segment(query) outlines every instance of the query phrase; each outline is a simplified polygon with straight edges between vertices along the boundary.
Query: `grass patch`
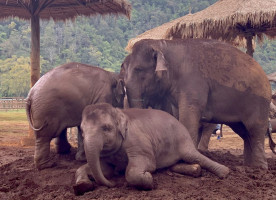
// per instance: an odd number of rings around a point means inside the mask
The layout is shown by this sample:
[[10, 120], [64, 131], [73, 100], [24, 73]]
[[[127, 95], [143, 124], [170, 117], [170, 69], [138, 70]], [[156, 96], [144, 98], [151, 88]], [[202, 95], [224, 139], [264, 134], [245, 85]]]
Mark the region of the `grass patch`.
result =
[[29, 127], [26, 115], [25, 109], [22, 109], [18, 110], [10, 110], [4, 111], [6, 110], [0, 110], [0, 144], [19, 144], [21, 139], [24, 137], [28, 136], [29, 128]]
[[26, 113], [25, 109], [21, 109], [19, 110], [10, 110], [4, 111], [6, 110], [0, 110], [0, 121], [27, 121]]

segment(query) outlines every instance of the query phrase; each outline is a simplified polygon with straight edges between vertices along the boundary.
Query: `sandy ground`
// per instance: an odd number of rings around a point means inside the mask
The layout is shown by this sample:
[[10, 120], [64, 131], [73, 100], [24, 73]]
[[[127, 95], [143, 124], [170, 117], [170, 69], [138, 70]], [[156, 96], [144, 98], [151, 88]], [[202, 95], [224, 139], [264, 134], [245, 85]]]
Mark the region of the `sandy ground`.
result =
[[[69, 155], [57, 155], [52, 148], [51, 157], [58, 162], [56, 167], [39, 171], [34, 168], [33, 159], [34, 147], [22, 147], [19, 143], [21, 136], [8, 135], [0, 128], [0, 199], [18, 200], [43, 199], [64, 199], [68, 200], [75, 199], [129, 199], [134, 200], [149, 199], [162, 199], [166, 200], [175, 199], [228, 199], [260, 199], [265, 200], [267, 199], [276, 200], [276, 156], [270, 152], [266, 138], [266, 149], [269, 167], [268, 171], [257, 169], [253, 169], [243, 166], [243, 160], [242, 151], [243, 147], [242, 140], [234, 133], [228, 129], [224, 129], [224, 137], [219, 140], [215, 137], [211, 138], [209, 157], [229, 167], [231, 171], [228, 177], [221, 180], [211, 173], [204, 170], [201, 177], [197, 178], [181, 175], [173, 173], [166, 169], [160, 170], [153, 174], [155, 186], [155, 189], [148, 191], [137, 190], [127, 185], [123, 175], [116, 176], [112, 180], [117, 182], [116, 188], [108, 188], [104, 186], [97, 186], [94, 191], [89, 192], [81, 196], [75, 196], [72, 186], [74, 183], [74, 175], [76, 170], [82, 163], [74, 160], [75, 149], [74, 147]], [[20, 127], [18, 131], [23, 128], [27, 131], [27, 127]], [[75, 145], [74, 141], [70, 140], [72, 144]], [[276, 134], [274, 134], [274, 140], [276, 140]]]

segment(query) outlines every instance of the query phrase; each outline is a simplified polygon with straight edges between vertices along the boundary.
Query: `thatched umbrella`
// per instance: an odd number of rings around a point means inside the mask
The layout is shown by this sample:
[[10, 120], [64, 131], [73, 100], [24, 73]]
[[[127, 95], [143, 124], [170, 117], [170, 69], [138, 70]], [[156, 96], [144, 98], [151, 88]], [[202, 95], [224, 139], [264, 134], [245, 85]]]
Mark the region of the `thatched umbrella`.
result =
[[[126, 0], [0, 0], [0, 19], [5, 19], [9, 17], [18, 17], [22, 19], [29, 20], [31, 21], [31, 86], [33, 86], [40, 77], [40, 22], [39, 24], [40, 19], [45, 20], [52, 19], [56, 21], [61, 20], [73, 19], [77, 16], [90, 16], [94, 15], [119, 14], [125, 15], [130, 18], [131, 5]], [[29, 145], [33, 143], [33, 134], [30, 128], [29, 137], [22, 140], [22, 144]]]
[[276, 36], [276, 0], [220, 0], [203, 10], [193, 14], [189, 14], [147, 31], [144, 33], [130, 40], [126, 48], [127, 52], [131, 50], [134, 43], [142, 39], [147, 39], [149, 38], [154, 39], [197, 38], [212, 38], [230, 42], [235, 45], [246, 46], [248, 54], [252, 56], [254, 51], [252, 41], [257, 36], [261, 42], [264, 34], [271, 39]]
[[276, 83], [276, 72], [274, 72], [272, 73], [267, 75], [269, 81]]
[[181, 19], [179, 18], [172, 21], [165, 23], [164, 24], [149, 30], [139, 35], [134, 38], [130, 39], [128, 42], [128, 44], [125, 49], [126, 51], [131, 52], [131, 50], [134, 44], [140, 40], [145, 39], [166, 39], [167, 34], [167, 30], [171, 28], [174, 24], [178, 23]]
[[100, 15], [111, 14], [123, 14], [130, 18], [130, 13], [131, 7], [129, 3], [125, 0], [0, 0], [0, 19], [5, 19], [9, 17], [18, 17], [27, 20], [31, 20], [31, 86], [33, 86], [40, 76], [40, 26], [39, 19], [43, 19], [47, 20], [52, 18], [54, 20], [60, 20], [73, 19], [77, 16], [90, 16], [100, 14]]
[[220, 0], [203, 10], [192, 15], [187, 15], [182, 18], [168, 30], [166, 38], [170, 39], [179, 38], [211, 38], [236, 43], [236, 42], [243, 43], [243, 39], [246, 39], [246, 43], [247, 53], [252, 56], [254, 51], [252, 44], [252, 40], [256, 37], [258, 37], [260, 42], [263, 38], [263, 34], [270, 38], [276, 37], [276, 0]]

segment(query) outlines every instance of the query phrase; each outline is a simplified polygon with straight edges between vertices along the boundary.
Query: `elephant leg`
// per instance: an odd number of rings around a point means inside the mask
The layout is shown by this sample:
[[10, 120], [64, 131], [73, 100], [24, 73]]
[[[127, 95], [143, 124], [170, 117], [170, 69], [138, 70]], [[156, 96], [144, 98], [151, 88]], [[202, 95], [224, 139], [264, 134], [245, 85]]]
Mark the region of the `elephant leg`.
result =
[[198, 134], [200, 122], [201, 114], [200, 109], [195, 100], [193, 103], [192, 100], [188, 99], [187, 94], [181, 93], [179, 101], [179, 120], [187, 129], [190, 134], [195, 145], [197, 146], [198, 142]]
[[130, 185], [136, 187], [140, 189], [149, 190], [153, 189], [154, 185], [153, 184], [153, 180], [152, 176], [150, 172], [155, 171], [156, 167], [153, 165], [151, 160], [142, 156], [137, 156], [130, 159], [130, 156], [129, 158], [129, 162], [126, 171], [126, 179], [129, 184]]
[[229, 168], [210, 159], [202, 154], [195, 149], [197, 148], [191, 148], [191, 146], [192, 145], [183, 143], [183, 144], [180, 148], [180, 153], [182, 160], [189, 163], [198, 164], [203, 168], [204, 168], [218, 176], [220, 178], [226, 178], [229, 173]]
[[74, 185], [73, 186], [74, 191], [75, 195], [83, 195], [85, 192], [92, 191], [95, 187], [94, 183], [89, 179], [89, 176], [92, 176], [92, 173], [88, 164], [85, 164], [78, 168], [78, 169], [75, 174], [75, 180], [76, 180]]
[[80, 128], [80, 126], [78, 126], [78, 136], [77, 134], [78, 140], [78, 145], [77, 152], [75, 156], [75, 159], [79, 161], [86, 161], [85, 151], [84, 150], [84, 146], [82, 132]]
[[204, 152], [208, 151], [208, 147], [210, 140], [210, 138], [214, 129], [216, 128], [216, 124], [204, 123], [203, 123], [201, 131], [201, 137], [199, 138], [198, 149], [199, 150], [203, 152]]
[[169, 169], [172, 171], [177, 173], [191, 176], [196, 177], [202, 176], [201, 175], [201, 169], [200, 165], [196, 164], [189, 164], [183, 163], [179, 163], [174, 165]]
[[243, 123], [234, 123], [236, 124], [231, 124], [229, 125], [232, 129], [235, 132], [243, 139], [244, 143], [244, 163], [246, 166], [255, 167], [260, 167], [264, 169], [268, 169], [267, 161], [265, 155], [264, 147], [265, 133], [267, 129], [267, 127], [260, 124], [255, 123], [250, 126], [251, 125], [247, 125], [246, 128]]
[[71, 145], [69, 143], [67, 139], [67, 128], [66, 127], [56, 139], [55, 145], [56, 143], [56, 149], [57, 153], [62, 154], [66, 154], [70, 152]]
[[37, 133], [35, 133], [36, 137], [35, 145], [35, 149], [34, 160], [36, 168], [40, 170], [47, 168], [50, 168], [54, 166], [55, 164], [50, 158], [50, 144], [51, 138], [45, 137], [39, 137], [38, 138]]

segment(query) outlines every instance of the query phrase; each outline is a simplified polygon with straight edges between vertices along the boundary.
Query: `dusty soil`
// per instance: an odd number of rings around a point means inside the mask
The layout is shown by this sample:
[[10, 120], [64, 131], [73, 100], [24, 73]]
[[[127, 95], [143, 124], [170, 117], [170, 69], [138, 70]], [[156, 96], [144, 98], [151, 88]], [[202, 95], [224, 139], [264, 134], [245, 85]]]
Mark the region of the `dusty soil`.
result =
[[[1, 132], [0, 137], [0, 199], [19, 200], [28, 199], [68, 199], [135, 199], [162, 199], [166, 200], [173, 199], [248, 199], [276, 199], [276, 156], [272, 154], [268, 147], [266, 138], [266, 149], [269, 167], [268, 171], [256, 169], [252, 169], [243, 166], [242, 146], [242, 140], [230, 130], [225, 129], [223, 138], [219, 140], [215, 137], [211, 138], [209, 157], [229, 167], [232, 171], [227, 178], [221, 180], [211, 173], [204, 170], [201, 177], [197, 178], [172, 173], [166, 169], [160, 170], [153, 174], [155, 185], [155, 189], [148, 191], [140, 191], [128, 186], [122, 174], [112, 179], [118, 183], [115, 188], [109, 188], [102, 186], [97, 186], [94, 191], [89, 192], [81, 196], [75, 196], [72, 186], [74, 183], [74, 175], [76, 170], [82, 163], [74, 160], [74, 155], [77, 149], [73, 148], [71, 154], [67, 155], [57, 155], [52, 148], [51, 157], [57, 161], [57, 166], [53, 168], [39, 171], [34, 168], [33, 159], [34, 147], [24, 147], [20, 146], [20, 137], [16, 137], [12, 134], [8, 135]], [[274, 134], [274, 141], [276, 138]]]

